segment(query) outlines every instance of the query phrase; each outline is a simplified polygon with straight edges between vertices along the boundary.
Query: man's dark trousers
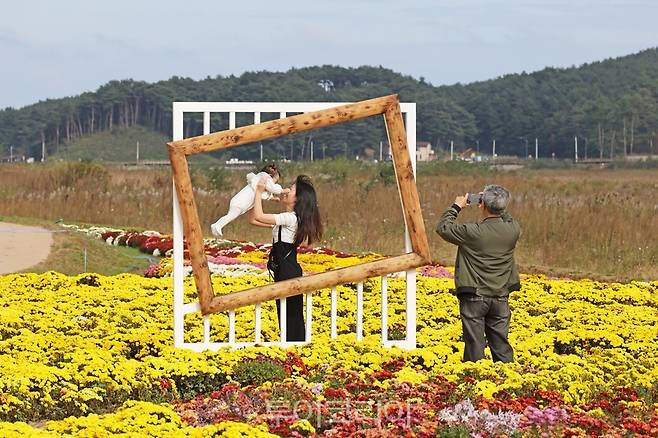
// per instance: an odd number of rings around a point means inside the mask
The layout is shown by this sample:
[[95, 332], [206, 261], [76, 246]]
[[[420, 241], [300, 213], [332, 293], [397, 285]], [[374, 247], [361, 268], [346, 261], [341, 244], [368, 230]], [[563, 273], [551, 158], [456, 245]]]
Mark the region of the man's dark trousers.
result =
[[458, 294], [460, 305], [460, 312], [463, 328], [463, 336], [465, 344], [464, 361], [476, 361], [483, 358], [487, 340], [491, 351], [493, 361], [508, 362], [513, 362], [513, 350], [507, 339], [508, 335], [511, 316], [511, 312], [509, 308], [508, 297], [487, 297], [468, 293]]

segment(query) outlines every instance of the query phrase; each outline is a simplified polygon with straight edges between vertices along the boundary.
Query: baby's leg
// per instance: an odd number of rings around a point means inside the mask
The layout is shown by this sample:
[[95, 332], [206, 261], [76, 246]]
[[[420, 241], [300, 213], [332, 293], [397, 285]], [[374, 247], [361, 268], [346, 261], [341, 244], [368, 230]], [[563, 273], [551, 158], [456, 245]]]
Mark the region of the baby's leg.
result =
[[222, 232], [222, 228], [245, 212], [241, 209], [237, 207], [230, 206], [228, 211], [226, 215], [222, 216], [218, 221], [211, 225], [211, 230], [214, 236], [218, 237], [223, 235]]

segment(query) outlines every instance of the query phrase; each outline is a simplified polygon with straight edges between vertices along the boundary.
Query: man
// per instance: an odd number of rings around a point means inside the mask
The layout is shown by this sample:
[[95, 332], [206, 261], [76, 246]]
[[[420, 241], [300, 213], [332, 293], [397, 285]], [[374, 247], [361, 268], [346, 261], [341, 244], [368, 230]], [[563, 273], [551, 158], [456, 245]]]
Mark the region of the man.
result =
[[508, 334], [511, 314], [508, 301], [509, 292], [520, 290], [519, 277], [514, 258], [514, 249], [520, 234], [520, 225], [505, 210], [511, 198], [509, 191], [498, 185], [487, 185], [479, 197], [478, 208], [481, 214], [481, 221], [477, 223], [456, 224], [456, 219], [460, 211], [468, 206], [468, 194], [456, 198], [453, 205], [444, 212], [437, 227], [437, 233], [445, 240], [458, 246], [455, 268], [455, 278], [456, 292], [459, 302], [465, 346], [464, 361], [476, 361], [484, 357], [484, 351], [487, 340], [494, 361], [509, 362], [513, 361], [513, 350], [508, 341]]

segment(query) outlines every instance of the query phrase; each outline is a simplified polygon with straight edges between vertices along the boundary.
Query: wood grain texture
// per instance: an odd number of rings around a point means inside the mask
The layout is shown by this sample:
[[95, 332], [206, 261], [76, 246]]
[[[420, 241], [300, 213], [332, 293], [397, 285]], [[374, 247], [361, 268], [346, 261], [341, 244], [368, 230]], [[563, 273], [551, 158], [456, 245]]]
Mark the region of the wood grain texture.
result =
[[[406, 137], [406, 133], [397, 94], [272, 121], [167, 143], [172, 170], [191, 261], [202, 314], [220, 312], [267, 301], [315, 291], [337, 285], [362, 281], [372, 277], [409, 270], [429, 263], [431, 259]], [[398, 187], [406, 224], [408, 228], [413, 252], [380, 260], [280, 282], [220, 296], [214, 295], [203, 244], [203, 235], [193, 194], [187, 156], [305, 131], [361, 119], [383, 113], [392, 152]]]
[[410, 158], [403, 118], [398, 102], [389, 107], [384, 114], [386, 128], [393, 157], [395, 173], [402, 205], [402, 209], [412, 245], [413, 252], [424, 258], [427, 264], [431, 262], [431, 258], [416, 184], [412, 164]]
[[415, 268], [426, 264], [425, 259], [417, 254], [411, 253], [361, 264], [342, 268], [325, 272], [278, 282], [259, 287], [220, 296], [214, 296], [207, 313], [221, 312], [266, 301], [312, 292], [338, 285], [357, 282], [370, 278]]
[[397, 94], [381, 97], [319, 111], [311, 112], [285, 118], [213, 133], [181, 140], [169, 143], [174, 149], [188, 155], [211, 152], [215, 150], [233, 147], [249, 143], [280, 137], [285, 135], [317, 129], [382, 114], [389, 106], [398, 102]]
[[169, 147], [169, 155], [182, 218], [185, 236], [188, 243], [188, 249], [191, 261], [201, 309], [207, 309], [214, 295], [210, 278], [210, 274], [204, 250], [203, 234], [200, 228], [200, 222], [193, 192], [186, 156]]

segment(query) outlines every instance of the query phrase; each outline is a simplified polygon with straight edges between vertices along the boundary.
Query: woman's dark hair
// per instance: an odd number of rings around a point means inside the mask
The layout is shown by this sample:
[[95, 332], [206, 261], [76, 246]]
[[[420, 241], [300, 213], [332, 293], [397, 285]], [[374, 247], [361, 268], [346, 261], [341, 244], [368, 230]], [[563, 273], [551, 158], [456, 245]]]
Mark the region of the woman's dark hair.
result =
[[273, 177], [278, 174], [279, 176], [279, 180], [283, 179], [282, 178], [281, 174], [280, 169], [275, 163], [270, 163], [266, 165], [260, 170], [260, 172], [264, 172], [268, 174], [272, 177]]
[[320, 241], [323, 233], [323, 227], [317, 202], [317, 198], [315, 190], [310, 178], [305, 175], [299, 175], [296, 180], [295, 184], [296, 192], [296, 200], [294, 210], [297, 217], [298, 225], [294, 243], [296, 247], [305, 242], [310, 245], [311, 243]]

